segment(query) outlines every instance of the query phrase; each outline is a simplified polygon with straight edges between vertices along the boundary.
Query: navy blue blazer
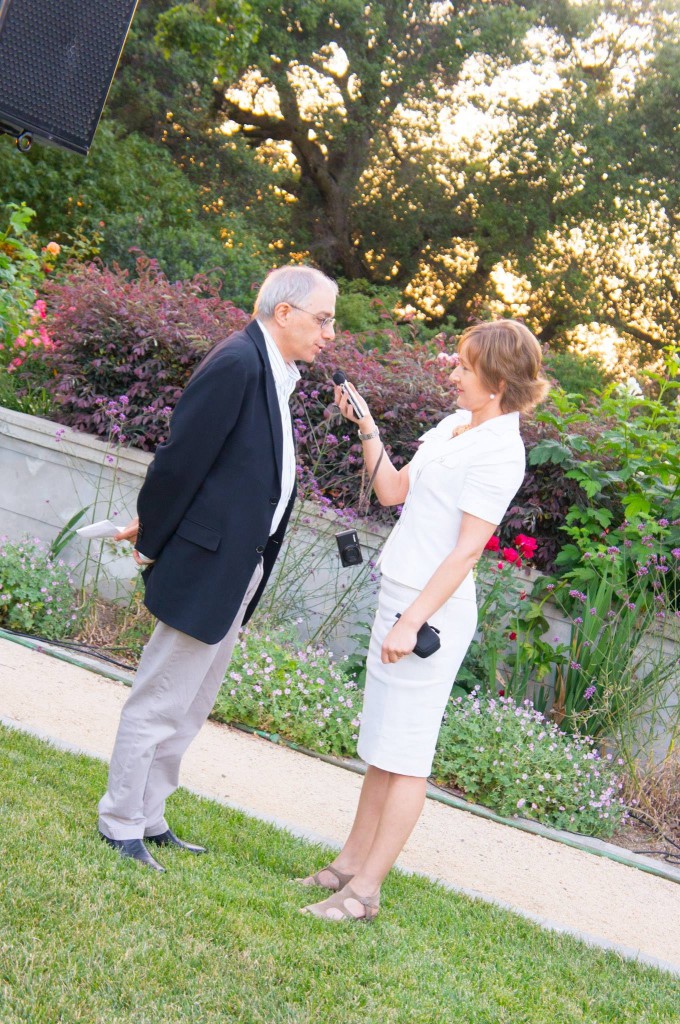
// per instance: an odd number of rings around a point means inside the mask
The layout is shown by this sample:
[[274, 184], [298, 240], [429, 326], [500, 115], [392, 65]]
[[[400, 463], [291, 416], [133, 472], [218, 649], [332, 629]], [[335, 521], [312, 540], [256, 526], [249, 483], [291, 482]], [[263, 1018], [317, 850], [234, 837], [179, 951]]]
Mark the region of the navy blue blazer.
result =
[[181, 396], [171, 418], [169, 439], [158, 447], [138, 497], [137, 508], [140, 524], [136, 550], [156, 562], [144, 571], [146, 607], [161, 621], [205, 643], [218, 643], [229, 630], [260, 557], [264, 562], [264, 578], [247, 610], [245, 622], [252, 614], [276, 559], [293, 504], [294, 494], [274, 535], [270, 537], [272, 519], [280, 498], [283, 443], [280, 410], [264, 337], [256, 321], [216, 345], [198, 367]]

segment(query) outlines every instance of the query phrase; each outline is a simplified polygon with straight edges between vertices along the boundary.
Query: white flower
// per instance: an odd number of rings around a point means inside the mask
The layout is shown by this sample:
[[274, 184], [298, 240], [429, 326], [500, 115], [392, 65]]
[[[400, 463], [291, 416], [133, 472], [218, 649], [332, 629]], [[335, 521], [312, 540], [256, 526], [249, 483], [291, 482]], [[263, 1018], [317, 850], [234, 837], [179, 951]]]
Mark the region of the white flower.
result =
[[643, 397], [643, 392], [641, 387], [636, 378], [631, 376], [627, 380], [626, 382], [618, 385], [616, 389], [620, 394], [632, 397]]

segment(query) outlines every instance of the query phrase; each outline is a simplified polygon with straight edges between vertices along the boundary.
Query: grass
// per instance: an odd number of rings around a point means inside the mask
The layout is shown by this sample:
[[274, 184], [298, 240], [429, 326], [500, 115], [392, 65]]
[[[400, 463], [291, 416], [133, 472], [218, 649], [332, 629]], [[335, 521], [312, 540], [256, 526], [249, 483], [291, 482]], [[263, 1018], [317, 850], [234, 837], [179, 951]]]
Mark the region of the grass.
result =
[[100, 1024], [222, 1024], [441, 1024], [673, 1024], [680, 1021], [680, 979], [546, 931], [510, 913], [451, 893], [423, 879], [394, 874], [383, 889], [383, 912], [373, 926], [336, 926], [299, 916], [306, 894], [288, 880], [322, 865], [325, 853], [283, 832], [180, 790], [172, 799], [172, 822], [179, 834], [209, 844], [209, 855], [195, 858], [171, 850], [161, 853], [168, 872], [160, 876], [114, 854], [95, 835], [96, 803], [105, 786], [105, 764], [62, 752], [28, 736], [0, 727], [0, 853], [3, 881], [0, 897], [0, 1019], [3, 1024]]

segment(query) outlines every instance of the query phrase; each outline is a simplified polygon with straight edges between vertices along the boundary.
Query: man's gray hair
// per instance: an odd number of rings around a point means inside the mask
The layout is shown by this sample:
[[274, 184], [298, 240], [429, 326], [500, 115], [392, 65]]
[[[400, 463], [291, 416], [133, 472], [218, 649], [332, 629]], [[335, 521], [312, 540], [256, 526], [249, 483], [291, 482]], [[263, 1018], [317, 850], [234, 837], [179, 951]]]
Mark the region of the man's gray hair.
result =
[[338, 290], [337, 283], [317, 269], [302, 265], [279, 267], [268, 274], [259, 291], [255, 302], [254, 315], [263, 319], [271, 319], [278, 304], [283, 302], [302, 307], [311, 292], [320, 285], [325, 284], [330, 286], [337, 296]]

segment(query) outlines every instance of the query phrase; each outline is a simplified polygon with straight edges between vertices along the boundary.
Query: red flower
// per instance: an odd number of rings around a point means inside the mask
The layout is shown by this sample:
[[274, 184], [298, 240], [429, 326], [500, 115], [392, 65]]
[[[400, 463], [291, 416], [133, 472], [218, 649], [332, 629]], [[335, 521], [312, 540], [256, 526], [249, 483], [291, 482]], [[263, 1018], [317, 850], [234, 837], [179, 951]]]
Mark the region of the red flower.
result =
[[509, 639], [514, 642], [517, 638], [517, 634], [514, 630], [509, 633]]
[[502, 549], [502, 553], [505, 560], [519, 567], [523, 564], [519, 553], [513, 548], [506, 547]]
[[517, 546], [522, 556], [526, 559], [532, 559], [537, 549], [537, 543], [536, 539], [523, 534], [520, 534], [515, 537], [514, 542]]
[[488, 541], [485, 546], [485, 550], [492, 551], [498, 551], [500, 547], [500, 540], [496, 535], [492, 535]]

